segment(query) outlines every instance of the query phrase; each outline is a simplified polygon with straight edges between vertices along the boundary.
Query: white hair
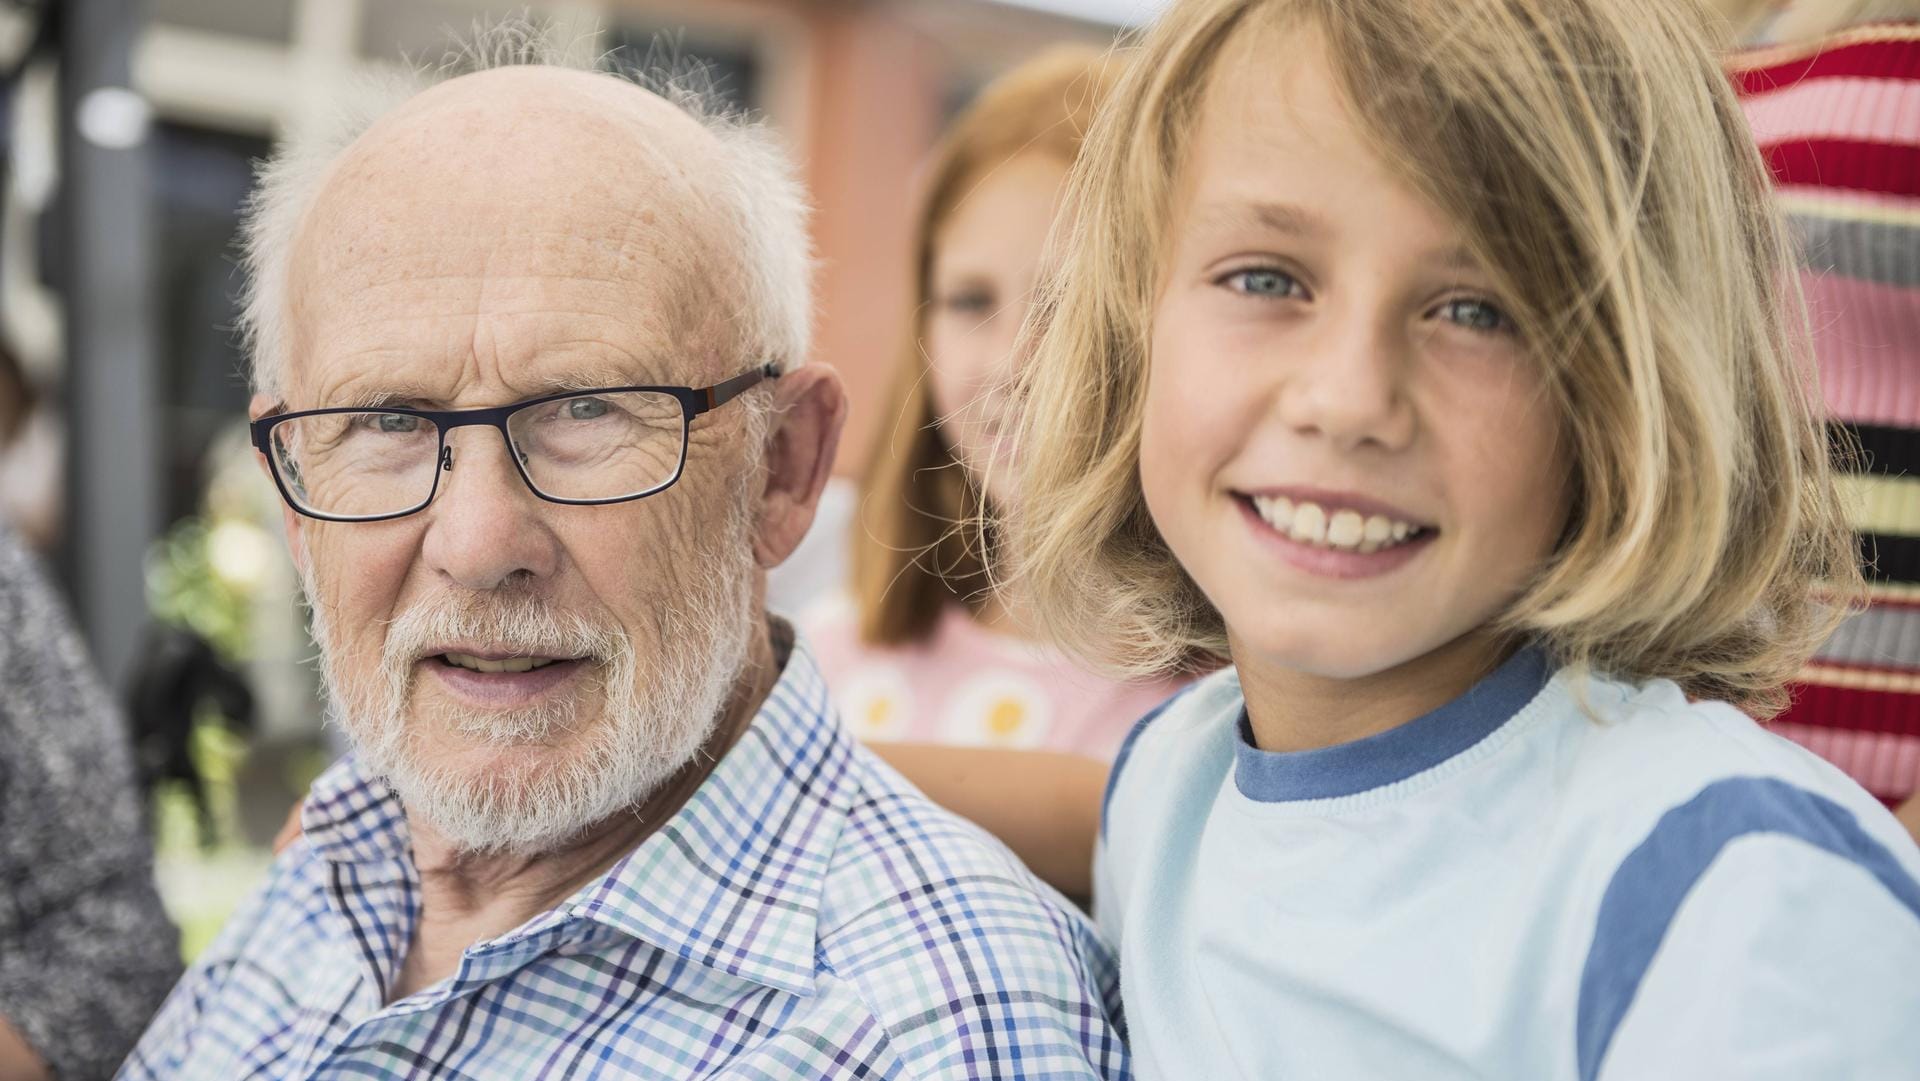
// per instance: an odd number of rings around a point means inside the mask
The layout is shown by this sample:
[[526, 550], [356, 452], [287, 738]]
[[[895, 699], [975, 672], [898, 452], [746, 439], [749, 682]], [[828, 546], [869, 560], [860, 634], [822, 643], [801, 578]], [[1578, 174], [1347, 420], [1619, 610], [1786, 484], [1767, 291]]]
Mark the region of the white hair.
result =
[[271, 396], [282, 396], [290, 351], [288, 277], [293, 247], [300, 227], [338, 156], [377, 120], [431, 86], [471, 72], [518, 66], [547, 66], [595, 73], [655, 93], [682, 109], [714, 136], [718, 145], [717, 173], [708, 189], [736, 237], [740, 277], [746, 295], [734, 317], [737, 343], [744, 356], [785, 370], [804, 361], [809, 349], [812, 326], [812, 259], [807, 230], [808, 204], [789, 157], [766, 126], [720, 103], [700, 68], [651, 58], [643, 71], [608, 70], [554, 44], [541, 28], [520, 19], [483, 27], [437, 66], [362, 84], [350, 92], [328, 119], [292, 130], [264, 165], [244, 213], [240, 240], [247, 279], [237, 328], [251, 360], [253, 389]]

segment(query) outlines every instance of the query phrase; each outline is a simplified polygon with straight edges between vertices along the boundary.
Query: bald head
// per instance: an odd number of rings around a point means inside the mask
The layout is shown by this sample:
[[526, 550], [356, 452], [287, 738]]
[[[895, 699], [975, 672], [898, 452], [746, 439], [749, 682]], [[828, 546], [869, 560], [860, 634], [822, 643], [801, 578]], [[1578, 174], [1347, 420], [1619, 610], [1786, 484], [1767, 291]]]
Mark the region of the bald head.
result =
[[[286, 283], [294, 383], [345, 341], [390, 339], [395, 307], [455, 324], [476, 319], [474, 351], [520, 343], [496, 340], [512, 320], [543, 307], [571, 307], [583, 333], [604, 339], [611, 352], [630, 354], [630, 370], [608, 356], [588, 366], [699, 386], [724, 376], [750, 349], [728, 317], [730, 299], [744, 294], [748, 253], [718, 191], [729, 163], [719, 140], [684, 111], [642, 88], [603, 76], [547, 67], [523, 67], [475, 73], [428, 90], [374, 124], [347, 148], [326, 175], [295, 236]], [[529, 342], [501, 361], [531, 359]], [[520, 294], [520, 304], [502, 304], [508, 294]]]
[[540, 66], [499, 69], [463, 76], [427, 90], [380, 119], [349, 145], [326, 175], [301, 226], [301, 242], [338, 240], [397, 230], [401, 235], [525, 223], [526, 227], [570, 226], [584, 239], [648, 246], [677, 230], [673, 242], [721, 241], [727, 211], [714, 194], [729, 165], [718, 138], [677, 106], [636, 85], [597, 74]]
[[[802, 198], [784, 156], [763, 129], [707, 110], [684, 94], [659, 95], [624, 77], [557, 66], [537, 50], [503, 58], [483, 41], [468, 56], [509, 63], [420, 88], [411, 84], [330, 133], [307, 132], [281, 148], [261, 179], [244, 234], [250, 283], [242, 323], [253, 351], [255, 389], [281, 400], [320, 344], [317, 333], [337, 334], [342, 319], [379, 317], [371, 297], [425, 304], [424, 283], [484, 270], [525, 280], [569, 278], [595, 285], [608, 304], [631, 308], [656, 337], [721, 369], [768, 359], [785, 367], [804, 358], [810, 328], [809, 265]], [[441, 289], [430, 300], [444, 319], [475, 306], [472, 297]]]

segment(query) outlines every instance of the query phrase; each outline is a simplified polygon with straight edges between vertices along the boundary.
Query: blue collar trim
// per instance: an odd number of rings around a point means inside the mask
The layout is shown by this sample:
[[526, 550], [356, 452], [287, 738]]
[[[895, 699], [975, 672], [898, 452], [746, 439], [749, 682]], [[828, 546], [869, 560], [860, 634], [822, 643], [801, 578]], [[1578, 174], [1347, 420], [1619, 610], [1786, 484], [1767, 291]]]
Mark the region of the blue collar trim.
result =
[[1255, 747], [1244, 706], [1238, 720], [1235, 784], [1245, 797], [1260, 802], [1283, 802], [1344, 797], [1383, 787], [1422, 773], [1473, 747], [1503, 725], [1536, 697], [1554, 672], [1545, 653], [1537, 647], [1525, 647], [1459, 697], [1400, 726], [1354, 742], [1299, 752], [1269, 752]]

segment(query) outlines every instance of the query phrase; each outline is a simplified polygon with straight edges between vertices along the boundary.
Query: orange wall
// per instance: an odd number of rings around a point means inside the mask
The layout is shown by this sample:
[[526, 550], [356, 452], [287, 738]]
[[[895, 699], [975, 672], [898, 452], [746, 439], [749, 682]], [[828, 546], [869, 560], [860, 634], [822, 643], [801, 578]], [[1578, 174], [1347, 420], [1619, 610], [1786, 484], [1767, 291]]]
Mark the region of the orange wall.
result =
[[914, 30], [871, 10], [843, 9], [819, 19], [814, 44], [814, 95], [805, 174], [817, 205], [815, 237], [821, 264], [818, 280], [819, 320], [815, 358], [836, 366], [848, 384], [852, 407], [836, 471], [845, 476], [857, 472], [881, 423], [882, 397], [892, 382], [913, 297], [908, 253], [916, 168], [938, 134], [947, 71], [929, 42]]

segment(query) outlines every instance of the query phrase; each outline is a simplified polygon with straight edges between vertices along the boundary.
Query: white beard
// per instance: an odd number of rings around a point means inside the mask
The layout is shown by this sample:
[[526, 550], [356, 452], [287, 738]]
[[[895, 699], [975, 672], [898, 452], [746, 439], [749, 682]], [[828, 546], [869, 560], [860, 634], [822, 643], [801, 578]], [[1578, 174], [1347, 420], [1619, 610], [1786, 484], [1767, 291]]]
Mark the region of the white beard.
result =
[[[719, 544], [720, 564], [688, 576], [698, 584], [661, 612], [660, 632], [643, 675], [632, 639], [619, 626], [555, 612], [526, 593], [440, 595], [401, 614], [387, 629], [379, 680], [355, 679], [342, 665], [320, 605], [311, 610], [329, 701], [329, 718], [346, 732], [365, 771], [386, 781], [413, 819], [423, 820], [460, 852], [528, 856], [554, 851], [584, 830], [642, 802], [694, 758], [711, 735], [743, 666], [758, 613], [753, 611], [753, 562], [748, 533], [752, 505], [737, 497]], [[509, 767], [467, 772], [436, 763], [413, 723], [414, 665], [430, 642], [481, 641], [524, 655], [597, 657], [603, 710], [592, 732], [577, 733], [579, 705], [597, 688], [582, 685], [572, 696], [524, 710], [491, 712], [446, 719], [445, 728], [480, 746], [536, 750], [560, 737], [571, 741], [564, 756], [523, 773]]]

